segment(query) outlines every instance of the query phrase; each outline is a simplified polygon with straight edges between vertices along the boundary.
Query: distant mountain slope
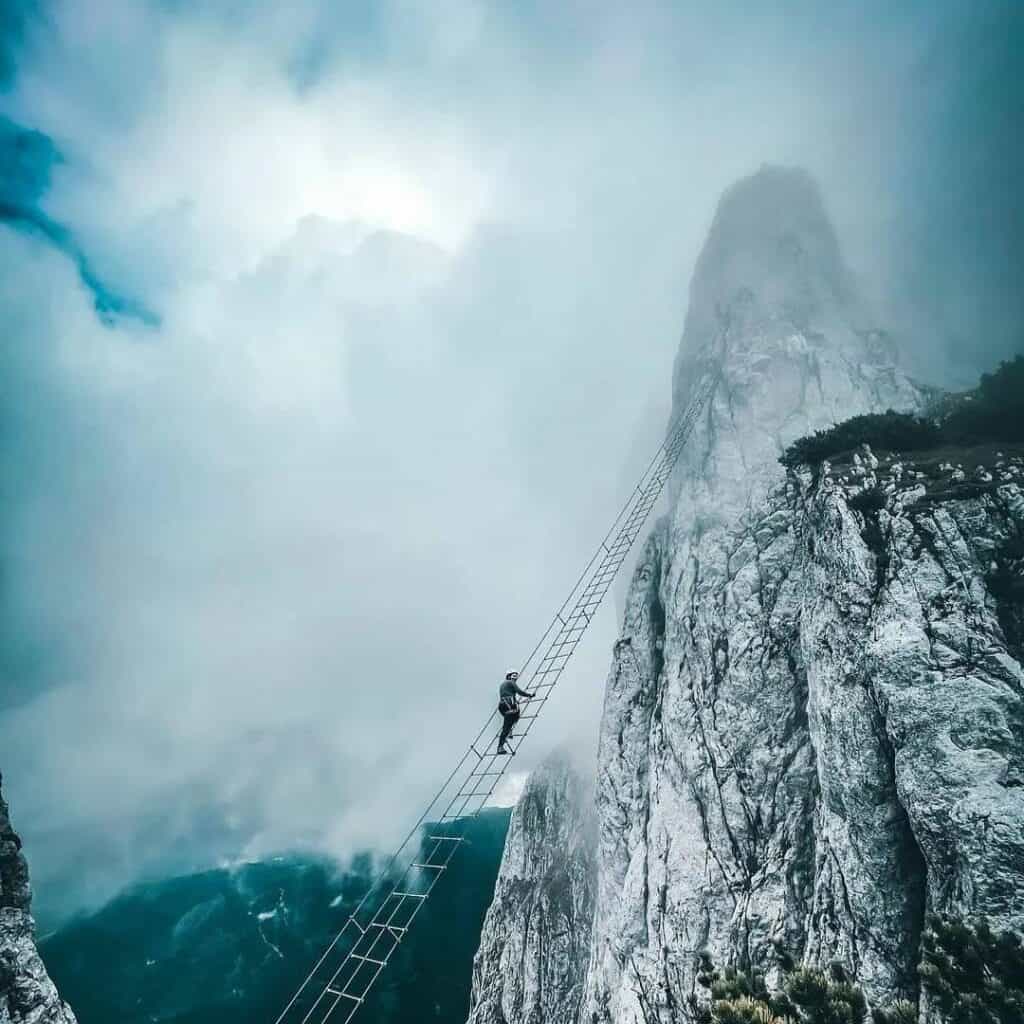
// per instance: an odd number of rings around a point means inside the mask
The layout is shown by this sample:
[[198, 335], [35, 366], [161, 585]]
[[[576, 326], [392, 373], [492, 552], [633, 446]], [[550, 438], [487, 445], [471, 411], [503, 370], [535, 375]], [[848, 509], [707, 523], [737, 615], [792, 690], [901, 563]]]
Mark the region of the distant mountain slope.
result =
[[[366, 863], [340, 876], [330, 862], [283, 858], [146, 884], [130, 889], [97, 913], [67, 925], [40, 944], [44, 960], [83, 1024], [232, 1024], [253, 1021], [272, 1023], [294, 988], [341, 924], [367, 883]], [[408, 1024], [425, 1020], [462, 1024], [468, 1012], [472, 962], [486, 908], [491, 900], [510, 813], [494, 808], [469, 824], [459, 871], [444, 879], [364, 1010], [364, 1019], [375, 1024]]]

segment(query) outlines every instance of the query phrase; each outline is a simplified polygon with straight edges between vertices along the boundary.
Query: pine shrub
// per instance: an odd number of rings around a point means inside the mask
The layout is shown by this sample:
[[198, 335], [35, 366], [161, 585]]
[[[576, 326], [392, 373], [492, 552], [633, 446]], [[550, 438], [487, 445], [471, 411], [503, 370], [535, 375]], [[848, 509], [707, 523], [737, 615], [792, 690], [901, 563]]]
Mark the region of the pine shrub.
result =
[[860, 415], [795, 441], [784, 452], [779, 460], [787, 469], [802, 464], [815, 466], [827, 459], [866, 444], [874, 449], [899, 452], [924, 450], [945, 445], [973, 445], [987, 443], [1024, 441], [1024, 356], [1017, 356], [990, 374], [983, 374], [977, 388], [961, 399], [938, 420], [889, 410], [884, 413]]
[[1019, 936], [1011, 932], [994, 933], [984, 919], [974, 924], [967, 921], [930, 916], [922, 938], [922, 959], [919, 971], [923, 990], [929, 1000], [951, 1024], [1024, 1024], [1024, 947]]

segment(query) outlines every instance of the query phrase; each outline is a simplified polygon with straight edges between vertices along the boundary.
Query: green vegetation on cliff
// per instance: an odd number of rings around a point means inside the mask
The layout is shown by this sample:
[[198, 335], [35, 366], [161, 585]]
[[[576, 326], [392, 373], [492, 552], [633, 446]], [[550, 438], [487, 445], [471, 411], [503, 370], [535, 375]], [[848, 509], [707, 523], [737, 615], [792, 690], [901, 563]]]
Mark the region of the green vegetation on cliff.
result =
[[1002, 363], [995, 372], [983, 375], [976, 389], [947, 403], [939, 415], [922, 417], [890, 410], [884, 413], [860, 415], [794, 441], [778, 460], [789, 469], [801, 464], [815, 465], [865, 444], [876, 450], [901, 452], [918, 451], [942, 446], [1024, 441], [1024, 356], [1017, 356], [1014, 360]]
[[[676, 1024], [862, 1024], [868, 1017], [868, 1002], [843, 965], [837, 962], [826, 968], [798, 966], [787, 951], [777, 946], [777, 964], [782, 984], [770, 989], [763, 971], [746, 971], [731, 967], [716, 969], [707, 953], [701, 955], [697, 981], [704, 994], [693, 993], [682, 999], [668, 991], [667, 1006], [659, 1008], [655, 995], [644, 986], [634, 964], [638, 995], [645, 1024], [661, 1024], [666, 1019]], [[921, 938], [918, 974], [920, 994], [934, 1017], [948, 1024], [1024, 1024], [1024, 948], [1020, 936], [1010, 931], [995, 933], [985, 920], [973, 921], [930, 915]], [[900, 1000], [889, 1006], [870, 1008], [871, 1024], [917, 1024], [918, 1008], [912, 1001]]]

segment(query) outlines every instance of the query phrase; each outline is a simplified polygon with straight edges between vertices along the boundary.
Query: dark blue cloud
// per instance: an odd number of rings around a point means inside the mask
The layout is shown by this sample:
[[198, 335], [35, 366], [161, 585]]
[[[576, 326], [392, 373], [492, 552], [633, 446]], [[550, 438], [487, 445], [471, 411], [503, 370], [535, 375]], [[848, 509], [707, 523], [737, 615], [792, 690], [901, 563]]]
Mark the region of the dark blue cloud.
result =
[[16, 74], [18, 51], [27, 25], [33, 18], [38, 16], [38, 5], [30, 0], [0, 0], [0, 88], [6, 87]]
[[104, 322], [109, 323], [120, 317], [129, 317], [155, 327], [159, 322], [159, 317], [137, 300], [120, 292], [96, 273], [86, 253], [68, 229], [48, 216], [39, 205], [49, 188], [52, 168], [62, 160], [59, 150], [48, 136], [38, 131], [20, 126], [6, 118], [0, 117], [0, 223], [6, 223], [24, 232], [38, 236], [61, 251], [75, 263], [83, 283], [92, 293], [95, 311]]
[[[51, 141], [42, 133], [24, 130], [5, 119], [0, 119], [0, 220], [27, 231], [38, 232], [58, 246], [65, 244], [61, 231], [40, 215], [36, 205], [49, 185], [51, 168], [59, 157]], [[57, 666], [20, 605], [9, 592], [9, 565], [16, 552], [9, 547], [11, 539], [7, 514], [0, 516], [0, 708], [18, 703], [48, 685]], [[2, 478], [2, 508], [10, 511], [32, 473], [39, 471], [38, 453], [24, 447], [25, 425], [39, 413], [25, 393], [34, 390], [28, 359], [18, 359], [18, 347], [6, 347], [0, 377], [0, 449], [5, 469]], [[5, 28], [9, 28], [13, 15], [6, 6], [1, 17]]]
[[[116, 292], [93, 272], [88, 258], [69, 231], [44, 213], [39, 204], [49, 188], [52, 170], [62, 159], [51, 138], [0, 117], [0, 221], [23, 233], [36, 236], [63, 253], [76, 265], [80, 278], [91, 293], [96, 313], [105, 324], [126, 316], [155, 327], [159, 320], [141, 304]], [[5, 469], [0, 481], [0, 497], [4, 511], [16, 508], [18, 497], [31, 489], [31, 481], [48, 472], [60, 472], [47, 458], [62, 456], [46, 443], [40, 443], [39, 425], [67, 414], [63, 408], [46, 408], [54, 396], [46, 381], [38, 379], [39, 369], [31, 353], [16, 345], [6, 347], [0, 363], [0, 453]], [[16, 535], [6, 514], [0, 511], [0, 709], [16, 705], [57, 683], [65, 668], [58, 642], [37, 628], [31, 613], [10, 594], [10, 561], [19, 557]]]

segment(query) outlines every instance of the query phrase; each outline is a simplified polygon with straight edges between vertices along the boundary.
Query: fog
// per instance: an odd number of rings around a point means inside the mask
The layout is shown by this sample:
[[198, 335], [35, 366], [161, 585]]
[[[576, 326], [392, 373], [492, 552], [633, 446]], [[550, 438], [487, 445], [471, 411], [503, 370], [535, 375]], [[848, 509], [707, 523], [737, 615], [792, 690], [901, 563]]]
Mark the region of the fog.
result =
[[[100, 902], [134, 879], [297, 849], [345, 855], [387, 845], [406, 828], [494, 703], [497, 680], [524, 658], [610, 521], [663, 428], [690, 272], [722, 189], [765, 162], [804, 165], [818, 178], [854, 272], [915, 373], [956, 388], [1022, 345], [1021, 82], [1014, 64], [1024, 33], [1015, 3], [882, 4], [648, 5], [445, 2], [200, 4], [112, 0], [34, 5], [5, 16], [0, 177], [0, 308], [4, 309], [0, 614], [0, 765], [15, 824], [24, 835], [44, 923]], [[605, 607], [515, 767], [524, 772], [558, 743], [593, 744], [616, 612]]]

